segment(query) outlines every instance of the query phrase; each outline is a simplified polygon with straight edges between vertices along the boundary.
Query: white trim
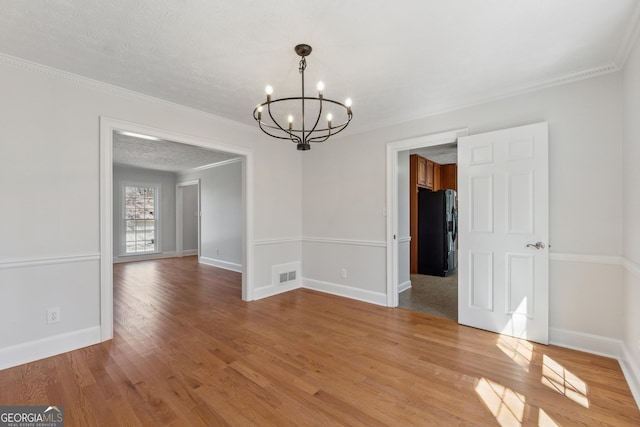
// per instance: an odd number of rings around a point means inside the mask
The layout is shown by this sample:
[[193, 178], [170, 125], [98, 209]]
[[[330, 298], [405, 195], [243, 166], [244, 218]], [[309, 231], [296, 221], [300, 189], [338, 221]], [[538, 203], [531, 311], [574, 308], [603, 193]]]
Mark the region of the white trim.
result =
[[197, 256], [199, 252], [199, 250], [197, 249], [190, 249], [186, 250], [183, 250], [182, 253], [183, 256]]
[[113, 263], [123, 263], [140, 261], [162, 259], [169, 258], [173, 258], [177, 257], [176, 251], [171, 251], [167, 252], [159, 252], [143, 254], [127, 255], [123, 255], [113, 258]]
[[406, 236], [408, 237], [404, 237], [398, 238], [398, 242], [399, 244], [404, 243], [410, 243], [411, 239], [411, 236]]
[[[158, 138], [219, 151], [224, 151], [242, 156], [244, 227], [242, 279], [242, 300], [249, 301], [253, 299], [254, 274], [253, 239], [254, 225], [254, 150], [222, 143], [209, 139], [203, 139], [121, 120], [100, 116], [100, 251], [101, 255], [100, 266], [100, 310], [101, 340], [105, 341], [113, 337], [113, 229], [113, 169], [112, 165], [113, 131], [125, 130], [158, 137]], [[216, 117], [207, 114], [208, 118]]]
[[554, 345], [586, 352], [597, 355], [618, 359], [622, 357], [622, 348], [623, 342], [619, 339], [615, 339], [597, 335], [579, 332], [556, 328], [549, 328], [549, 343]]
[[386, 242], [382, 241], [369, 241], [365, 240], [345, 239], [326, 238], [316, 237], [302, 237], [302, 242], [308, 242], [329, 244], [348, 245], [360, 246], [371, 247], [386, 247]]
[[82, 254], [53, 257], [30, 258], [16, 259], [10, 259], [0, 260], [0, 269], [19, 268], [24, 268], [41, 266], [62, 264], [84, 262], [95, 261], [100, 260], [100, 253], [90, 253], [86, 254]]
[[270, 285], [254, 289], [254, 299], [257, 300], [265, 298], [287, 292], [297, 289], [301, 288], [300, 282], [298, 279], [296, 282], [280, 285]]
[[301, 237], [291, 237], [287, 238], [282, 238], [266, 239], [254, 240], [254, 246], [258, 246], [273, 245], [287, 243], [299, 243], [303, 240], [302, 239]]
[[48, 337], [0, 349], [0, 370], [1, 370], [42, 359], [85, 347], [99, 343], [101, 340], [101, 329], [98, 325], [89, 328]]
[[598, 355], [615, 359], [619, 362], [621, 369], [637, 405], [640, 409], [640, 368], [637, 364], [623, 341], [602, 336], [573, 331], [555, 328], [550, 328], [549, 333], [549, 340], [550, 344]]
[[226, 160], [197, 167], [179, 172], [182, 174], [188, 174], [202, 171], [231, 164], [241, 162], [243, 158], [239, 157], [234, 158]]
[[457, 141], [458, 137], [468, 135], [468, 130], [464, 128], [445, 132], [389, 142], [386, 145], [386, 210], [387, 214], [386, 225], [386, 269], [387, 273], [386, 282], [386, 305], [395, 308], [398, 304], [398, 250], [396, 237], [398, 233], [398, 176], [398, 152], [418, 148], [443, 144]]
[[410, 280], [408, 281], [407, 281], [398, 285], [398, 293], [401, 293], [412, 288], [411, 280]]
[[623, 256], [622, 260], [622, 264], [627, 270], [629, 272], [639, 278], [640, 278], [640, 265], [629, 259]]
[[203, 264], [236, 272], [240, 273], [244, 272], [241, 264], [234, 263], [222, 260], [205, 257], [200, 257], [199, 262]]
[[640, 408], [640, 367], [633, 358], [626, 345], [622, 342], [622, 353], [623, 357], [619, 360], [623, 373], [638, 407]]
[[303, 278], [302, 280], [303, 288], [314, 290], [339, 296], [374, 304], [385, 306], [387, 298], [385, 294], [383, 293], [366, 290], [329, 282]]
[[424, 111], [423, 112], [417, 111], [413, 115], [391, 121], [390, 119], [377, 121], [374, 125], [362, 130], [362, 132], [373, 132], [395, 126], [398, 127], [415, 121], [484, 105], [525, 94], [542, 90], [553, 87], [580, 81], [586, 79], [593, 78], [620, 71], [621, 67], [613, 63], [607, 63], [592, 68], [537, 82], [524, 86], [508, 88], [504, 92], [478, 98], [448, 106], [439, 106], [435, 109]]
[[596, 255], [592, 255], [572, 253], [561, 253], [551, 252], [549, 255], [549, 259], [555, 261], [573, 262], [588, 263], [603, 264], [612, 265], [622, 265], [622, 257], [618, 256]]

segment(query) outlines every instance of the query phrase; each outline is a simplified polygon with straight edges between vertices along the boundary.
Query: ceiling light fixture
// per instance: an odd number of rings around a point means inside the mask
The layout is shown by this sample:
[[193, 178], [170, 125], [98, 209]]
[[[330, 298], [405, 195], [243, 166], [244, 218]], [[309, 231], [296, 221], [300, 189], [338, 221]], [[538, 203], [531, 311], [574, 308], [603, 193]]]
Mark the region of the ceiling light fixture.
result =
[[[296, 144], [298, 150], [310, 150], [310, 143], [324, 142], [330, 137], [344, 130], [352, 119], [351, 99], [348, 99], [343, 103], [329, 99], [323, 97], [324, 82], [317, 82], [318, 97], [305, 97], [304, 72], [306, 68], [306, 58], [312, 51], [311, 46], [304, 44], [295, 45], [295, 51], [301, 58], [299, 62], [299, 72], [301, 76], [302, 95], [298, 97], [292, 97], [272, 99], [273, 89], [269, 84], [265, 89], [267, 98], [266, 102], [257, 105], [253, 112], [253, 117], [258, 123], [261, 130], [265, 133], [275, 138], [289, 140]], [[318, 127], [324, 108], [331, 110], [332, 107], [338, 107], [338, 117], [344, 119], [338, 124], [334, 124], [334, 112], [329, 112], [326, 117], [326, 127]], [[300, 120], [296, 120], [290, 112], [295, 109], [299, 109], [300, 115]], [[311, 119], [308, 124], [304, 121], [310, 116], [305, 117], [305, 112], [311, 112]], [[288, 123], [285, 127], [281, 123], [286, 114]], [[267, 121], [263, 121], [263, 113], [266, 108]], [[280, 118], [280, 122], [275, 117]]]
[[137, 133], [126, 131], [117, 131], [119, 134], [127, 136], [133, 137], [150, 140], [154, 141], [158, 141], [161, 139], [156, 137]]

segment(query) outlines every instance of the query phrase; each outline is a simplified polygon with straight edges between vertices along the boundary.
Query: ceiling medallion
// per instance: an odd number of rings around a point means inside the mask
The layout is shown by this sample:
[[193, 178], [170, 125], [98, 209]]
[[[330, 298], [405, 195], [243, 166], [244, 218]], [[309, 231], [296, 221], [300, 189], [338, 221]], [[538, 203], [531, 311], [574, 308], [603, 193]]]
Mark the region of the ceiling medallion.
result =
[[[296, 54], [301, 57], [299, 64], [299, 72], [301, 76], [301, 96], [272, 99], [273, 88], [268, 85], [265, 89], [267, 101], [257, 105], [253, 112], [253, 116], [262, 131], [275, 138], [289, 140], [296, 144], [298, 150], [310, 150], [310, 143], [319, 143], [340, 132], [347, 127], [352, 118], [351, 99], [348, 99], [343, 103], [329, 99], [323, 97], [324, 85], [322, 81], [317, 83], [317, 97], [305, 96], [304, 77], [306, 66], [306, 57], [313, 51], [310, 45], [300, 44], [295, 47]], [[283, 126], [274, 116], [279, 116], [279, 114], [288, 114], [288, 124]], [[324, 109], [330, 111], [326, 116], [326, 127], [318, 126]], [[333, 110], [337, 110], [340, 123], [334, 124]], [[312, 116], [309, 123], [305, 122], [305, 112], [309, 113], [311, 110]], [[294, 110], [300, 113], [300, 119], [294, 118]], [[267, 113], [263, 116], [265, 108]], [[266, 121], [262, 119], [267, 116]]]

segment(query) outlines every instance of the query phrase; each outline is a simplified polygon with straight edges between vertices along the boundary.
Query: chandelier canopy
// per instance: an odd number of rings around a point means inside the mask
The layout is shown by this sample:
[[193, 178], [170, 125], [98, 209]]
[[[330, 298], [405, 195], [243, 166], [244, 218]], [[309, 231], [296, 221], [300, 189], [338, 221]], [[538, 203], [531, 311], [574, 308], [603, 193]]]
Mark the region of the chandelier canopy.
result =
[[[313, 51], [310, 45], [300, 44], [294, 47], [296, 54], [301, 57], [299, 64], [299, 72], [301, 76], [301, 96], [272, 99], [273, 89], [269, 84], [265, 89], [267, 101], [257, 105], [253, 112], [253, 116], [262, 131], [272, 137], [291, 141], [296, 144], [298, 150], [310, 150], [310, 143], [319, 143], [340, 132], [347, 127], [352, 118], [351, 99], [348, 99], [343, 103], [329, 99], [323, 97], [324, 83], [320, 81], [317, 85], [317, 96], [313, 97], [305, 96], [305, 81], [304, 74], [306, 67], [306, 57]], [[326, 125], [320, 123], [323, 110], [327, 110]], [[286, 125], [282, 125], [284, 114], [288, 114]], [[339, 120], [339, 124], [334, 123], [334, 112]], [[300, 114], [299, 118], [295, 118], [294, 114]]]

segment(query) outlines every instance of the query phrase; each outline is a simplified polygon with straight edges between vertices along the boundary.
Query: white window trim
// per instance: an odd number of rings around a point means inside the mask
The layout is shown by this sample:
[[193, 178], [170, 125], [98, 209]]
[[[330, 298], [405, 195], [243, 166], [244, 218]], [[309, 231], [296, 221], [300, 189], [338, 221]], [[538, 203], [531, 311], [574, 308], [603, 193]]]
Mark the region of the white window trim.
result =
[[[161, 254], [161, 216], [160, 212], [161, 198], [161, 185], [156, 183], [133, 182], [129, 181], [122, 181], [120, 184], [120, 203], [122, 204], [120, 212], [120, 240], [119, 257], [132, 257], [153, 254]], [[155, 247], [154, 251], [129, 253], [126, 252], [126, 213], [125, 190], [126, 187], [140, 187], [153, 188], [155, 193], [155, 210], [154, 214], [155, 226]]]

